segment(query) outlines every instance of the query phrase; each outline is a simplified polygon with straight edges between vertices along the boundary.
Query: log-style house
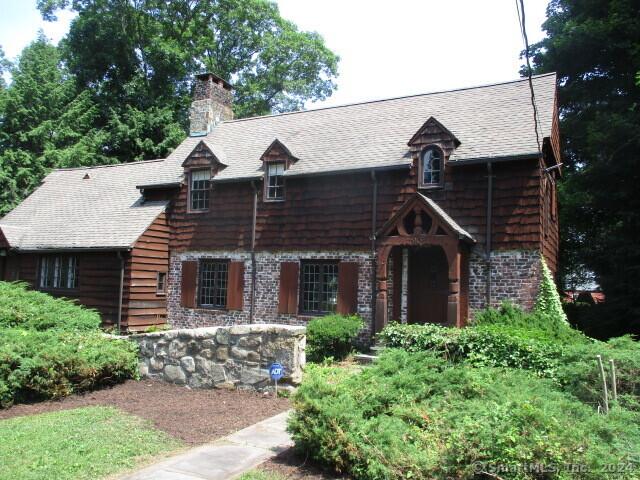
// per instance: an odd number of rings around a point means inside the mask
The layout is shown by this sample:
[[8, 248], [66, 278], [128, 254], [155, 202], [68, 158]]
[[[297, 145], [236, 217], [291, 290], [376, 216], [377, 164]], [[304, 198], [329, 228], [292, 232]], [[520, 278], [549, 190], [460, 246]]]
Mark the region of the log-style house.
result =
[[392, 320], [462, 326], [477, 310], [509, 299], [529, 309], [533, 305], [539, 284], [541, 254], [555, 272], [558, 244], [556, 188], [560, 159], [555, 74], [533, 77], [538, 123], [536, 130], [528, 80], [298, 112], [233, 120], [231, 85], [211, 73], [197, 76], [189, 136], [166, 159], [124, 165], [53, 171], [30, 197], [0, 222], [0, 268], [5, 279], [24, 279], [36, 287], [72, 297], [101, 310], [106, 320], [134, 330], [165, 321], [180, 327], [259, 322], [301, 324], [325, 312], [358, 313], [365, 321], [364, 339]]

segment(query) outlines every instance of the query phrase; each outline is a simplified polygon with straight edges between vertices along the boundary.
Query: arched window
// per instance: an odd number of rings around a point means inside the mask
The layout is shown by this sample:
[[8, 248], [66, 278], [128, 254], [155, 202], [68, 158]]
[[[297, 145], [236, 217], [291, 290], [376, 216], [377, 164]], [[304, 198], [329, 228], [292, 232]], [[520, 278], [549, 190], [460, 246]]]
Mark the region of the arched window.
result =
[[443, 178], [444, 156], [442, 150], [435, 146], [426, 148], [422, 153], [421, 160], [421, 186], [425, 187], [432, 186], [437, 186], [441, 185]]

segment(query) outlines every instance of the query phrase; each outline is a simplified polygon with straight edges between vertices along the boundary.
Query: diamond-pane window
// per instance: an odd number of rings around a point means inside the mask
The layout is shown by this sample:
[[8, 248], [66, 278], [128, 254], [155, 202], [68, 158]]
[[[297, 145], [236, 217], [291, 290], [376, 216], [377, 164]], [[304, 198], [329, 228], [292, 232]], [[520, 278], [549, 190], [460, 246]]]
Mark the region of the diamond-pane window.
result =
[[302, 262], [301, 277], [301, 297], [302, 312], [307, 313], [318, 313], [335, 312], [337, 303], [338, 283], [338, 266], [337, 262], [318, 262], [310, 261], [308, 262]]
[[207, 307], [226, 308], [228, 277], [228, 262], [224, 261], [210, 260], [203, 260], [200, 264], [199, 301], [199, 305]]

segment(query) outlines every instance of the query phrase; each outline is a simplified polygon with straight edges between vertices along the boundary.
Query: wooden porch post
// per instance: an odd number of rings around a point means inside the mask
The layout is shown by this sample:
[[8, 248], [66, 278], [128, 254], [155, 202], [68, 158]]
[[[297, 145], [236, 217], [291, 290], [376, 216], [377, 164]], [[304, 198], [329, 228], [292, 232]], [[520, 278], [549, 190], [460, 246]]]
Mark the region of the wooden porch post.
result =
[[387, 265], [388, 257], [392, 247], [388, 246], [381, 246], [378, 250], [377, 267], [376, 278], [377, 284], [376, 307], [376, 315], [374, 325], [374, 334], [380, 332], [386, 325], [388, 321], [388, 311], [387, 307], [388, 301], [387, 282], [388, 270]]
[[460, 308], [460, 290], [461, 254], [457, 248], [450, 247], [445, 249], [449, 265], [448, 283], [449, 287], [447, 311], [447, 323], [451, 326], [462, 327], [462, 320]]

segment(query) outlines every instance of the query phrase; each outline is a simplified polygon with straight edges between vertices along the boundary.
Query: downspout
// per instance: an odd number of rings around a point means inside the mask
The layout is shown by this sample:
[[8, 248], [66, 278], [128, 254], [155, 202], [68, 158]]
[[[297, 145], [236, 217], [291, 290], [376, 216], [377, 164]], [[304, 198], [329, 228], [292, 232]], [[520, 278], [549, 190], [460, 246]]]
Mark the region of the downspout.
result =
[[485, 304], [487, 308], [490, 307], [492, 294], [491, 276], [492, 260], [491, 261], [492, 241], [492, 203], [493, 181], [492, 163], [487, 161], [487, 199], [486, 222], [486, 237], [485, 244], [486, 252], [487, 274], [485, 298]]
[[372, 188], [372, 213], [371, 236], [371, 253], [372, 257], [371, 288], [372, 293], [371, 302], [371, 316], [372, 327], [375, 327], [376, 315], [377, 292], [376, 291], [377, 287], [376, 283], [377, 277], [377, 270], [376, 259], [377, 255], [376, 248], [377, 209], [377, 197], [378, 183], [375, 170], [371, 170]]
[[250, 323], [255, 323], [255, 299], [256, 277], [256, 261], [255, 252], [256, 230], [257, 213], [258, 195], [258, 191], [254, 181], [252, 181], [251, 184], [253, 191], [253, 206], [252, 219], [251, 242], [251, 289], [250, 312]]
[[122, 311], [123, 299], [124, 281], [125, 265], [125, 261], [121, 251], [117, 251], [117, 255], [120, 261], [120, 273], [119, 296], [118, 305], [117, 324], [117, 328], [118, 334], [122, 334], [122, 327], [121, 329], [122, 321]]

